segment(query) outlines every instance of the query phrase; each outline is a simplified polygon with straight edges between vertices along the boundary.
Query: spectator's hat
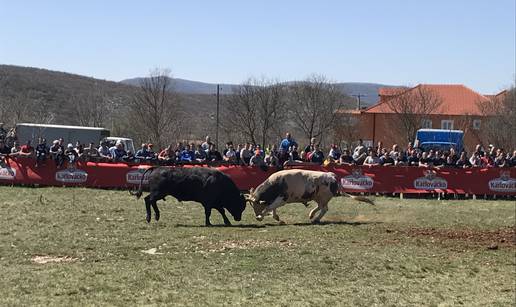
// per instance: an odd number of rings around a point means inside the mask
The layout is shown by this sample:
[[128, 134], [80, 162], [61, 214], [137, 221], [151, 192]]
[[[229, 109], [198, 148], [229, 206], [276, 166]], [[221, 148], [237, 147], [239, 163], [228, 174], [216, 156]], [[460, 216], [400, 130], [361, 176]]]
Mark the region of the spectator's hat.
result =
[[115, 145], [121, 145], [122, 144], [121, 140], [117, 140]]
[[67, 148], [72, 149], [73, 148], [73, 144], [69, 143], [67, 146]]
[[59, 144], [59, 140], [54, 140], [53, 143], [54, 145]]

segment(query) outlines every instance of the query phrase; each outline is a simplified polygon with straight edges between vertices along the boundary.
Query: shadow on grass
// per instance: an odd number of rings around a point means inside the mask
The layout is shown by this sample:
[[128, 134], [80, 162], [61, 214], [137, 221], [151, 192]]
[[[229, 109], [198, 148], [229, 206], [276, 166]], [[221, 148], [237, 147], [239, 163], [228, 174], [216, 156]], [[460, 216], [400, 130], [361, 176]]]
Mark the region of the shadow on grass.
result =
[[298, 223], [284, 224], [274, 223], [252, 224], [234, 224], [231, 226], [227, 226], [223, 224], [218, 225], [214, 225], [207, 227], [204, 225], [195, 225], [177, 224], [173, 227], [178, 227], [193, 228], [197, 227], [216, 228], [224, 227], [233, 228], [254, 228], [258, 229], [259, 228], [274, 227], [297, 226], [312, 226], [314, 227], [328, 225], [346, 225], [350, 226], [371, 225], [380, 224], [383, 222], [367, 221], [322, 221], [319, 223], [314, 224], [310, 222]]

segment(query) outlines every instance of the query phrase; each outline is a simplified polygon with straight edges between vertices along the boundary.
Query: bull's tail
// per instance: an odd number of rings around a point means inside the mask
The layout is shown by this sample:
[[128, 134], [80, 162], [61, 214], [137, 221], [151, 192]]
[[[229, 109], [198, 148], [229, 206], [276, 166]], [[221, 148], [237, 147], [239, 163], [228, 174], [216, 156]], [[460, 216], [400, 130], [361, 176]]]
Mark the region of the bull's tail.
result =
[[375, 205], [375, 203], [371, 200], [365, 197], [361, 196], [352, 195], [345, 192], [341, 192], [341, 195], [347, 196], [353, 199], [358, 201], [367, 203], [371, 205]]
[[129, 193], [134, 196], [138, 199], [142, 196], [143, 191], [142, 188], [143, 181], [145, 178], [146, 173], [156, 168], [157, 167], [153, 166], [145, 170], [145, 172], [143, 173], [141, 178], [140, 181], [138, 190], [135, 192], [134, 192], [130, 190]]

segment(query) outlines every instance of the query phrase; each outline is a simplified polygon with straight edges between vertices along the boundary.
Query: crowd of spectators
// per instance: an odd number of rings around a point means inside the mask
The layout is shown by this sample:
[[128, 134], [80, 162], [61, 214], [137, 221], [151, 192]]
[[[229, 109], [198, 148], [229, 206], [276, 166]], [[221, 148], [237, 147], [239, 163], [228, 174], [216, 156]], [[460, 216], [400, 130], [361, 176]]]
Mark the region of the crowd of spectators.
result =
[[273, 145], [263, 148], [259, 145], [250, 143], [235, 144], [227, 142], [223, 151], [219, 152], [208, 135], [204, 142], [186, 144], [178, 143], [161, 150], [155, 150], [154, 145], [146, 142], [134, 153], [125, 150], [123, 142], [117, 142], [111, 146], [106, 142], [101, 142], [97, 147], [93, 142], [87, 146], [78, 142], [66, 144], [63, 139], [55, 140], [49, 146], [44, 138], [39, 139], [34, 148], [29, 140], [21, 146], [15, 141], [11, 145], [4, 139], [7, 133], [0, 123], [0, 163], [10, 157], [35, 158], [37, 166], [46, 164], [48, 160], [53, 161], [59, 168], [65, 165], [74, 167], [78, 161], [111, 162], [124, 162], [145, 163], [165, 165], [180, 164], [230, 164], [280, 168], [289, 164], [309, 163], [318, 164], [405, 166], [446, 167], [516, 167], [516, 150], [511, 153], [490, 144], [486, 150], [479, 144], [470, 156], [465, 151], [458, 153], [452, 147], [447, 150], [437, 149], [424, 150], [416, 145], [410, 143], [403, 149], [396, 144], [389, 148], [384, 147], [382, 142], [378, 142], [375, 147], [366, 147], [361, 139], [353, 149], [342, 149], [336, 144], [331, 145], [325, 155], [316, 139], [312, 138], [309, 144], [300, 150], [298, 144], [288, 132], [285, 137], [278, 145]]

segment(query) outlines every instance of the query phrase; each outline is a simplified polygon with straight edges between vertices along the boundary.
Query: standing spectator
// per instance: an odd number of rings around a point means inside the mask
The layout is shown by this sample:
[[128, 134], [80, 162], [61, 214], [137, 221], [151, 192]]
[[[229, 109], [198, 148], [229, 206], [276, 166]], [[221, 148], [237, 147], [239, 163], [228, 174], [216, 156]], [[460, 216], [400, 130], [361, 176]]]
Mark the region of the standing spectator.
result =
[[278, 154], [270, 153], [273, 154], [277, 157], [278, 162], [278, 166], [283, 166], [286, 162], [290, 160], [290, 152], [289, 154], [288, 150], [285, 150], [282, 148], [281, 147], [277, 153]]
[[477, 157], [482, 157], [484, 153], [483, 149], [482, 144], [477, 144], [475, 148], [475, 150], [472, 155], [472, 158], [475, 154], [475, 153], [479, 156]]
[[46, 139], [42, 138], [38, 138], [38, 144], [35, 149], [36, 157], [36, 167], [38, 167], [44, 165], [46, 161], [47, 157], [49, 153], [49, 149], [46, 143]]
[[150, 142], [147, 146], [147, 148], [148, 156], [149, 160], [153, 161], [157, 160], [157, 155], [155, 151], [154, 150], [154, 145], [151, 143]]
[[494, 160], [494, 165], [497, 167], [504, 167], [508, 166], [507, 159], [506, 161], [506, 156], [503, 149], [498, 149], [496, 158]]
[[201, 146], [202, 146], [203, 150], [205, 150], [207, 152], [209, 151], [210, 145], [214, 144], [211, 141], [210, 136], [206, 136], [205, 141], [206, 142], [203, 142]]
[[68, 164], [73, 168], [75, 168], [76, 162], [78, 158], [78, 154], [76, 150], [74, 148], [73, 144], [69, 143], [67, 146], [67, 148], [64, 152], [64, 154], [67, 159]]
[[378, 141], [377, 145], [375, 149], [377, 156], [381, 157], [382, 153], [383, 148], [384, 150], [383, 143], [382, 141]]
[[242, 164], [241, 159], [241, 152], [243, 148], [244, 145], [243, 144], [239, 144], [238, 143], [237, 148], [235, 152], [236, 157], [236, 161], [235, 163], [239, 165]]
[[324, 161], [324, 155], [322, 151], [320, 150], [319, 145], [320, 144], [315, 144], [314, 149], [310, 156], [310, 161], [314, 163], [322, 164]]
[[[273, 150], [270, 150], [268, 154], [267, 153], [264, 159], [264, 163], [269, 166], [277, 167], [283, 164], [280, 164], [278, 156], [277, 156]], [[281, 148], [281, 151], [283, 151], [283, 148]]]
[[406, 166], [407, 164], [406, 158], [405, 157], [402, 152], [397, 152], [395, 156], [393, 160], [394, 160], [394, 165], [397, 166]]
[[91, 142], [88, 147], [84, 148], [84, 155], [85, 161], [98, 161], [99, 155], [98, 151], [93, 142]]
[[296, 145], [298, 145], [297, 144], [289, 132], [287, 132], [285, 138], [280, 143], [280, 148], [285, 149], [283, 150], [288, 151], [291, 146]]
[[354, 160], [350, 154], [350, 151], [347, 149], [345, 149], [342, 154], [339, 160], [339, 163], [343, 165], [351, 165], [355, 164], [354, 161]]
[[8, 133], [6, 129], [4, 127], [4, 123], [0, 123], [0, 140], [4, 141], [4, 143], [7, 136], [7, 132]]
[[411, 154], [414, 149], [412, 142], [409, 142], [407, 145], [407, 147], [405, 151], [404, 153], [403, 151], [403, 156], [406, 158], [408, 158]]
[[205, 150], [203, 149], [201, 144], [199, 144], [196, 151], [195, 152], [195, 161], [199, 163], [205, 163], [207, 158], [207, 154]]

